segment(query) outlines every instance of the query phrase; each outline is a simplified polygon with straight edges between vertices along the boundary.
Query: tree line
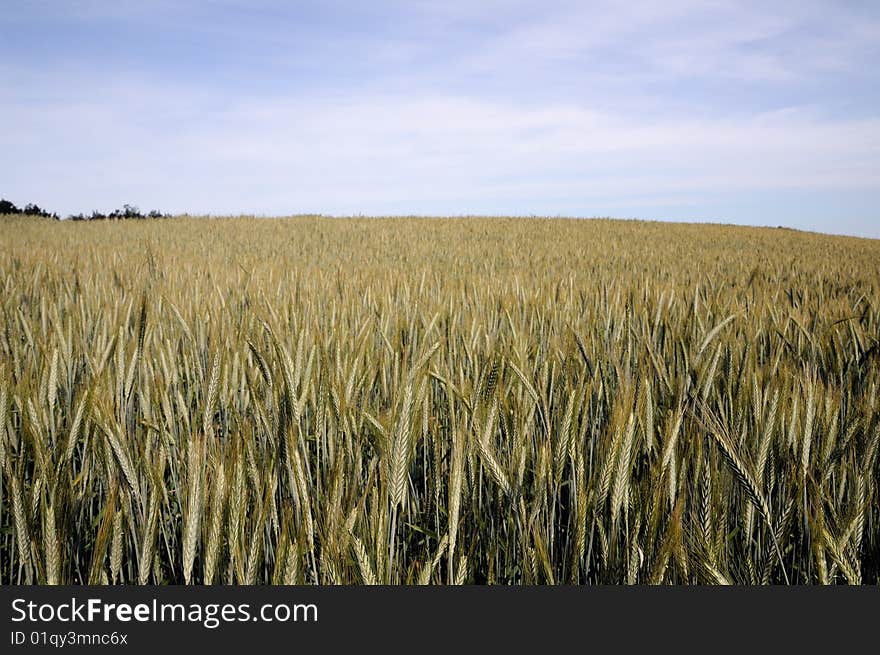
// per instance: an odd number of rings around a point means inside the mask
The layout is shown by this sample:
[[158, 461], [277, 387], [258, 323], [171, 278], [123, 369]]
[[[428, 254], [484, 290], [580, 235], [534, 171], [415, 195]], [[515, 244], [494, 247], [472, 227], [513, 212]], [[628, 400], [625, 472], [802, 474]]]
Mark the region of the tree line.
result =
[[[99, 220], [148, 219], [169, 218], [172, 214], [165, 214], [155, 209], [143, 214], [138, 207], [125, 203], [122, 208], [113, 210], [108, 213], [104, 213], [96, 210], [88, 214], [81, 213], [67, 215], [66, 220], [80, 221]], [[24, 215], [44, 217], [60, 220], [59, 215], [40, 208], [37, 204], [30, 203], [20, 208], [10, 201], [5, 199], [0, 199], [0, 215]]]
[[24, 208], [19, 208], [13, 203], [5, 199], [0, 199], [0, 215], [4, 214], [19, 215], [17, 214], [26, 215], [39, 216], [58, 219], [58, 215], [44, 210], [37, 205], [32, 203], [27, 204]]

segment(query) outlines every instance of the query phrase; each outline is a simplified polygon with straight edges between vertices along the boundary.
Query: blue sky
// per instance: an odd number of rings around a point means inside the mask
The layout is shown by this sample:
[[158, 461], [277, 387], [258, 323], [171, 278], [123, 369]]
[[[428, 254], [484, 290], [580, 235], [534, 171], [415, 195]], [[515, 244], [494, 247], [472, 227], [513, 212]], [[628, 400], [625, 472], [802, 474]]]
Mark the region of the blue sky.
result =
[[480, 214], [607, 216], [774, 225], [880, 238], [880, 2], [688, 2], [519, 2], [485, 1], [315, 2], [234, 1], [216, 2], [0, 1], [0, 195], [20, 204], [32, 201], [61, 213], [112, 209], [125, 203], [177, 213]]

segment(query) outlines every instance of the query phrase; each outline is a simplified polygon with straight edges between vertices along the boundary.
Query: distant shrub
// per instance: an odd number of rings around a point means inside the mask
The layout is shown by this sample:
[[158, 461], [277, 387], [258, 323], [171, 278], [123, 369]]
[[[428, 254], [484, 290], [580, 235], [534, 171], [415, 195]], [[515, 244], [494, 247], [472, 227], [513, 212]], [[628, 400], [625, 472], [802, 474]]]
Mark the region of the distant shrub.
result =
[[0, 199], [0, 214], [23, 215], [28, 215], [59, 219], [58, 215], [44, 210], [37, 205], [32, 203], [27, 204], [23, 209], [18, 208], [14, 203], [5, 199]]
[[147, 214], [143, 214], [138, 207], [125, 203], [121, 209], [116, 209], [106, 214], [95, 210], [90, 215], [78, 214], [72, 214], [68, 216], [68, 220], [79, 221], [105, 220], [155, 219], [164, 218], [170, 218], [172, 214], [165, 214], [157, 210], [151, 210]]

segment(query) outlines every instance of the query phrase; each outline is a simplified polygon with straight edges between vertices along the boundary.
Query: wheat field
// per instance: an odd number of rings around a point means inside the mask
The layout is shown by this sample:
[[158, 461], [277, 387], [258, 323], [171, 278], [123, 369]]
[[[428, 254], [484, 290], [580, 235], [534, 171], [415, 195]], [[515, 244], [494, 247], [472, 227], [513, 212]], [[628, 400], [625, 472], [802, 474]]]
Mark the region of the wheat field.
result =
[[29, 217], [0, 217], [0, 466], [0, 584], [877, 584], [880, 579], [880, 492], [878, 482], [880, 351], [880, 242], [783, 230], [605, 220], [486, 218], [330, 218], [305, 216], [282, 219], [227, 218], [67, 223]]

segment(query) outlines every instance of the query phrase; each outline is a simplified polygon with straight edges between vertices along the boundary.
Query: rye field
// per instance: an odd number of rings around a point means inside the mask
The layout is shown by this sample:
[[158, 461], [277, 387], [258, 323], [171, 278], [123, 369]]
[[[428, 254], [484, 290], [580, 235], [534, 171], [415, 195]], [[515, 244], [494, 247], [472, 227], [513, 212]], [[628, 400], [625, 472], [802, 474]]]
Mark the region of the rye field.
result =
[[880, 580], [880, 242], [772, 229], [599, 220], [484, 218], [187, 218], [69, 223], [30, 217], [0, 217], [0, 584], [877, 584]]

